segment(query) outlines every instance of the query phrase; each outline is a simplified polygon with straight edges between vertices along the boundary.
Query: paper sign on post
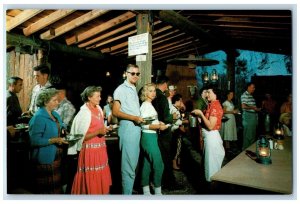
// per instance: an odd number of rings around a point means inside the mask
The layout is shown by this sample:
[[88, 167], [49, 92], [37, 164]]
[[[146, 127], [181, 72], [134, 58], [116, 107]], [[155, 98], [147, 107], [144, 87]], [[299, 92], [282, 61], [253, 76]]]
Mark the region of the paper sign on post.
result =
[[132, 56], [142, 54], [148, 53], [148, 47], [149, 37], [149, 33], [144, 33], [142, 34], [141, 34], [134, 36], [128, 38], [128, 56]]
[[136, 57], [136, 61], [146, 61], [146, 55], [137, 55]]

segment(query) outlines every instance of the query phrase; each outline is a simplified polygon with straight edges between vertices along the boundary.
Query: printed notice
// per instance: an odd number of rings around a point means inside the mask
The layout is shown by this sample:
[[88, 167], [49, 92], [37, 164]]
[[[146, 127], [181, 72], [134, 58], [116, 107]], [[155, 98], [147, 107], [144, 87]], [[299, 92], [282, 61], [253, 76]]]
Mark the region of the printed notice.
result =
[[133, 56], [148, 53], [148, 47], [149, 37], [149, 33], [145, 33], [141, 34], [134, 36], [128, 38], [128, 56]]

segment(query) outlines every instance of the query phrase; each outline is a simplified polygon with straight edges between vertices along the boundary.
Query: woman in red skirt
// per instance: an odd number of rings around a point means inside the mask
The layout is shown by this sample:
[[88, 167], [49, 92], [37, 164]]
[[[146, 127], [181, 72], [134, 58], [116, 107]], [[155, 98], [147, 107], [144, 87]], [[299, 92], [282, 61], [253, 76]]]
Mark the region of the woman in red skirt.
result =
[[84, 103], [77, 115], [75, 117], [71, 129], [71, 134], [82, 134], [83, 136], [81, 139], [73, 143], [69, 142], [68, 154], [75, 154], [80, 150], [78, 162], [77, 172], [74, 179], [72, 187], [71, 194], [108, 194], [112, 183], [110, 170], [108, 160], [106, 144], [104, 136], [108, 130], [104, 124], [104, 119], [102, 110], [99, 105], [101, 98], [101, 87], [89, 86], [80, 94]]

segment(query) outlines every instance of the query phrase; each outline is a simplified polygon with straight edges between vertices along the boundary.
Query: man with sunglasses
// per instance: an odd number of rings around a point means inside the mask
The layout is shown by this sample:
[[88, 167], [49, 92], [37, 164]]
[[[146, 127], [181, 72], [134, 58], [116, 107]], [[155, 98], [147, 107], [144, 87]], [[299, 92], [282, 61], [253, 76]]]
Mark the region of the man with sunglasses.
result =
[[121, 164], [122, 186], [122, 194], [132, 194], [133, 187], [135, 178], [135, 172], [138, 162], [140, 150], [140, 144], [141, 130], [140, 123], [144, 122], [143, 118], [141, 117], [139, 100], [136, 88], [136, 84], [139, 79], [140, 74], [138, 65], [128, 64], [126, 71], [126, 79], [123, 84], [119, 85], [114, 92], [113, 96], [114, 100], [112, 112], [114, 116], [118, 118], [120, 122], [118, 133], [120, 139], [119, 141], [119, 145], [121, 152]]

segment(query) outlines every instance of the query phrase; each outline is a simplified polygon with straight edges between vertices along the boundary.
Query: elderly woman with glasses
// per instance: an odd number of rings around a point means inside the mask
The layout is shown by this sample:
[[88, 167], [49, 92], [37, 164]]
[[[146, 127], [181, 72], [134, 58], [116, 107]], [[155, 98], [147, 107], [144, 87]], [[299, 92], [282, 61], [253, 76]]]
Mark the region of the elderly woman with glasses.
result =
[[63, 123], [58, 113], [54, 111], [58, 105], [58, 91], [52, 88], [41, 91], [37, 98], [36, 104], [39, 108], [38, 110], [31, 119], [29, 123], [29, 129], [30, 143], [32, 148], [31, 157], [33, 164], [35, 191], [35, 193], [44, 194], [57, 194], [62, 193], [61, 174], [61, 162], [63, 150], [62, 147], [63, 144], [68, 144], [60, 135], [63, 127]]

